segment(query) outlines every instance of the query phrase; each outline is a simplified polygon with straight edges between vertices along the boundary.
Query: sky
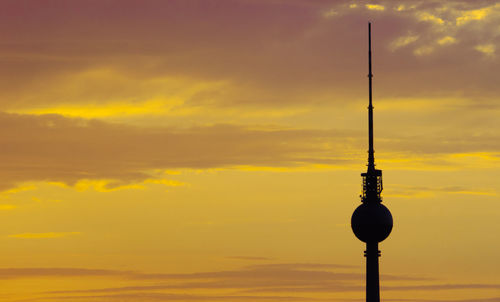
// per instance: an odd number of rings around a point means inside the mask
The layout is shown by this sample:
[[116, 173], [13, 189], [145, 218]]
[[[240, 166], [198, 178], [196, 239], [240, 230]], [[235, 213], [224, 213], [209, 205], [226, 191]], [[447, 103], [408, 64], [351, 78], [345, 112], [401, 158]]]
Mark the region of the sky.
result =
[[360, 202], [361, 176], [367, 164], [367, 22], [372, 21], [375, 146], [376, 165], [384, 174], [383, 201], [394, 217], [393, 233], [380, 244], [381, 300], [416, 302], [500, 302], [500, 204], [498, 174], [500, 167], [500, 86], [497, 79], [500, 66], [500, 1], [446, 1], [194, 0], [0, 0], [0, 301], [136, 302], [157, 301], [299, 301], [364, 301], [365, 246], [351, 232], [350, 217]]

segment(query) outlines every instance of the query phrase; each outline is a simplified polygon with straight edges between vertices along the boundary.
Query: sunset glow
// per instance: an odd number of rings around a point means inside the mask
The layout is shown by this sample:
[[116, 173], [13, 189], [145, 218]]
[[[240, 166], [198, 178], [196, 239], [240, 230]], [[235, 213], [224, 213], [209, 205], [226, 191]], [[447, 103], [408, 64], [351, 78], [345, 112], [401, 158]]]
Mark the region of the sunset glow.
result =
[[349, 217], [360, 202], [361, 173], [367, 169], [367, 22], [372, 21], [375, 151], [377, 167], [384, 170], [384, 201], [395, 219], [391, 237], [381, 243], [381, 301], [500, 302], [500, 181], [500, 87], [498, 80], [500, 37], [500, 4], [495, 1], [454, 1], [176, 0], [4, 0], [0, 10], [0, 193], [1, 301], [138, 302], [161, 301], [364, 301], [364, 245], [353, 236]]

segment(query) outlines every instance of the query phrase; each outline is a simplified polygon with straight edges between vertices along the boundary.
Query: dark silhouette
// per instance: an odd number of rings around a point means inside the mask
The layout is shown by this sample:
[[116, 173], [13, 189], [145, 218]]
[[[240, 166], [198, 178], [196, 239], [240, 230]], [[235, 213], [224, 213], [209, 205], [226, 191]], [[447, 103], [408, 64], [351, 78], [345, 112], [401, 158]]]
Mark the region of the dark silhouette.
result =
[[393, 227], [393, 221], [391, 213], [385, 206], [381, 204], [382, 200], [381, 193], [383, 189], [382, 178], [382, 171], [375, 168], [373, 142], [373, 121], [372, 88], [371, 47], [371, 23], [368, 24], [369, 42], [369, 72], [368, 76], [369, 80], [369, 104], [368, 108], [369, 130], [369, 150], [368, 165], [367, 172], [361, 174], [363, 183], [363, 191], [361, 197], [362, 204], [354, 211], [351, 220], [351, 226], [354, 233], [358, 239], [366, 243], [366, 249], [365, 253], [366, 261], [366, 302], [380, 302], [379, 281], [379, 269], [378, 258], [380, 254], [377, 243], [382, 241], [388, 237]]

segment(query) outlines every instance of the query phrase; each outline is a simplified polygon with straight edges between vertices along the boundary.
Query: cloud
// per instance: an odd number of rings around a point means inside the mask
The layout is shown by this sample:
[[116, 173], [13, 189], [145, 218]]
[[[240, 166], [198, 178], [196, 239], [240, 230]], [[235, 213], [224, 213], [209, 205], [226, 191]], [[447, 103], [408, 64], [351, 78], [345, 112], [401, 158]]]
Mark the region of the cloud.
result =
[[[73, 186], [78, 190], [92, 189], [103, 192], [121, 189], [139, 189], [146, 184], [158, 184], [172, 186], [185, 185], [173, 179], [166, 179], [163, 170], [229, 168], [253, 169], [314, 167], [345, 168], [364, 162], [365, 137], [364, 132], [351, 130], [296, 129], [269, 125], [255, 126], [246, 126], [226, 124], [201, 126], [188, 128], [158, 127], [140, 127], [94, 120], [61, 117], [57, 115], [23, 115], [2, 113], [0, 117], [0, 128], [11, 129], [0, 134], [0, 144], [4, 146], [0, 152], [0, 185], [4, 190], [14, 188], [31, 181], [45, 181]], [[470, 164], [491, 164], [499, 161], [500, 140], [497, 134], [488, 132], [476, 132], [481, 120], [460, 133], [434, 133], [428, 135], [420, 128], [421, 135], [405, 135], [388, 133], [389, 137], [378, 137], [377, 150], [387, 150], [389, 153], [380, 153], [379, 160], [400, 166], [410, 162], [421, 167], [445, 166], [458, 168]], [[476, 117], [473, 109], [467, 117]], [[486, 110], [487, 114], [492, 114], [496, 111]], [[432, 124], [427, 125], [432, 131]]]
[[358, 266], [351, 265], [333, 264], [309, 263], [279, 263], [275, 264], [263, 264], [247, 266], [247, 268], [254, 269], [272, 269], [283, 270], [304, 269], [348, 269], [357, 268]]
[[418, 12], [417, 15], [418, 20], [421, 21], [433, 22], [437, 24], [444, 24], [444, 20], [428, 12]]
[[32, 185], [24, 185], [26, 186], [21, 186], [10, 189], [2, 192], [2, 194], [6, 195], [15, 194], [21, 192], [33, 190], [37, 189], [36, 188], [36, 186]]
[[7, 204], [0, 204], [0, 211], [3, 210], [11, 210], [16, 208], [16, 206], [15, 205]]
[[449, 36], [445, 36], [445, 37], [439, 39], [437, 42], [440, 45], [448, 45], [456, 43], [458, 41], [453, 37]]
[[417, 56], [422, 56], [431, 54], [434, 50], [434, 47], [430, 46], [422, 46], [414, 50], [414, 54]]
[[251, 261], [255, 260], [259, 261], [264, 260], [272, 260], [272, 258], [265, 257], [249, 256], [232, 256], [228, 257], [225, 257], [229, 259], [242, 260], [251, 260]]
[[442, 290], [451, 290], [474, 289], [500, 289], [500, 284], [434, 284], [430, 285], [422, 285], [400, 286], [382, 286], [381, 290], [396, 291], [420, 291], [425, 290], [429, 291]]
[[334, 148], [340, 148], [351, 132], [318, 130], [283, 129], [274, 127], [251, 128], [234, 125], [218, 125], [183, 129], [151, 127], [147, 128], [107, 123], [94, 120], [72, 119], [54, 115], [32, 116], [28, 115], [0, 114], [0, 128], [11, 130], [0, 135], [0, 142], [4, 147], [0, 152], [1, 163], [0, 181], [4, 189], [25, 181], [43, 181], [60, 182], [70, 185], [75, 185], [78, 190], [92, 187], [98, 190], [107, 191], [136, 183], [160, 183], [164, 185], [183, 185], [181, 183], [164, 179], [164, 175], [152, 175], [158, 170], [185, 168], [201, 169], [210, 168], [233, 167], [238, 165], [291, 167], [312, 164], [343, 164], [352, 160], [337, 151], [339, 158], [335, 156]]
[[[106, 276], [124, 278], [135, 283], [129, 286], [76, 290], [51, 291], [43, 293], [44, 299], [87, 299], [91, 302], [93, 298], [106, 299], [147, 297], [158, 294], [158, 299], [169, 298], [173, 300], [232, 300], [236, 301], [250, 299], [255, 296], [270, 300], [288, 297], [299, 300], [304, 299], [296, 293], [323, 293], [360, 292], [364, 291], [364, 274], [350, 272], [354, 266], [344, 265], [309, 263], [275, 263], [249, 266], [234, 270], [178, 274], [153, 274], [125, 271], [63, 269], [62, 273], [57, 271], [34, 271], [35, 276], [59, 275]], [[475, 283], [467, 284], [439, 283], [434, 280], [423, 278], [394, 275], [381, 275], [386, 282], [383, 291], [408, 291], [431, 292], [440, 290], [485, 289], [498, 289], [500, 285], [496, 284]], [[179, 290], [189, 290], [198, 293], [191, 296], [179, 296]], [[225, 294], [208, 295], [204, 293], [215, 289]], [[148, 282], [153, 280], [160, 281], [169, 281], [153, 284]], [[432, 281], [432, 284], [422, 284], [422, 281]], [[338, 273], [337, 270], [349, 270], [345, 273]], [[136, 284], [146, 280], [147, 284]], [[427, 300], [411, 300], [407, 301], [427, 301]]]
[[185, 294], [156, 293], [151, 292], [149, 293], [131, 293], [102, 295], [86, 295], [80, 296], [76, 295], [70, 296], [62, 296], [46, 298], [39, 298], [34, 300], [39, 301], [47, 301], [60, 300], [69, 301], [73, 300], [104, 301], [222, 301], [230, 300], [228, 301], [311, 301], [311, 298], [307, 298], [290, 296], [284, 296], [270, 295], [266, 296], [258, 295], [207, 295]]
[[112, 276], [121, 277], [133, 274], [133, 272], [129, 271], [108, 270], [100, 269], [71, 268], [70, 268], [0, 268], [0, 279], [15, 279], [26, 278], [49, 277], [75, 277], [98, 276]]
[[[382, 286], [380, 291], [416, 291], [420, 292], [425, 291], [458, 290], [483, 289], [500, 289], [500, 284], [433, 284], [431, 285], [416, 285], [400, 286], [402, 285], [394, 286]], [[277, 288], [273, 287], [253, 289], [244, 292], [253, 293], [278, 293], [285, 292], [289, 293], [294, 292], [327, 292], [350, 291], [358, 291], [363, 289], [363, 286], [348, 286], [336, 284], [330, 284], [325, 286], [311, 287], [281, 287]]]
[[[50, 293], [107, 292], [140, 291], [167, 289], [253, 289], [276, 287], [283, 288], [295, 287], [308, 288], [330, 285], [341, 291], [361, 290], [362, 286], [358, 284], [363, 278], [363, 274], [350, 272], [355, 266], [330, 264], [298, 263], [280, 263], [248, 266], [234, 270], [176, 274], [155, 274], [130, 272], [124, 276], [130, 280], [139, 281], [170, 281], [164, 284], [133, 286], [75, 291], [59, 291]], [[385, 281], [424, 281], [430, 279], [418, 277], [395, 275], [382, 275]], [[343, 272], [339, 272], [335, 270], [348, 270]]]
[[[120, 11], [116, 12], [117, 1], [99, 2], [94, 0], [76, 3], [70, 7], [56, 4], [42, 9], [36, 2], [29, 2], [26, 6], [13, 2], [0, 15], [5, 25], [0, 32], [3, 38], [0, 53], [0, 109], [18, 112], [60, 113], [107, 118], [119, 111], [124, 115], [157, 115], [182, 108], [186, 113], [201, 107], [239, 108], [251, 105], [279, 108], [285, 103], [313, 107], [332, 102], [343, 104], [364, 96], [364, 90], [359, 89], [358, 78], [366, 73], [366, 20], [372, 18], [377, 74], [383, 75], [389, 85], [377, 85], [378, 93], [405, 97], [418, 95], [423, 97], [460, 91], [465, 95], [494, 97], [500, 92], [499, 87], [490, 81], [497, 62], [481, 63], [481, 53], [474, 50], [474, 46], [492, 43], [497, 46], [495, 23], [500, 18], [499, 7], [484, 1], [421, 2], [409, 1], [382, 1], [375, 5], [364, 0], [358, 5], [370, 9], [350, 9], [350, 1], [220, 1], [218, 5], [204, 1], [172, 1], [162, 2], [147, 0], [139, 7], [132, 1], [119, 1]], [[420, 39], [394, 53], [390, 43], [410, 32], [419, 33]], [[429, 51], [444, 34], [454, 36], [456, 47], [442, 47]], [[334, 12], [335, 18], [323, 18], [322, 12]], [[90, 16], [100, 16], [101, 22], [97, 25]], [[423, 61], [417, 56], [424, 54], [427, 60]], [[408, 79], [408, 71], [412, 70], [412, 79]]]
[[166, 186], [171, 186], [175, 187], [180, 186], [185, 186], [186, 184], [187, 183], [176, 181], [177, 180], [159, 179], [148, 179], [143, 182], [147, 183], [156, 184], [160, 184]]
[[483, 45], [478, 45], [474, 48], [478, 51], [486, 55], [491, 56], [495, 54], [495, 50], [496, 48], [494, 44], [481, 44]]
[[8, 237], [13, 238], [34, 239], [56, 238], [66, 237], [81, 234], [81, 232], [48, 232], [44, 233], [24, 233], [8, 235]]
[[479, 195], [487, 196], [495, 196], [498, 194], [493, 190], [463, 187], [461, 186], [431, 187], [425, 186], [408, 186], [392, 184], [387, 186], [389, 189], [384, 191], [384, 196], [397, 197], [414, 198], [431, 197], [438, 193], [451, 194]]
[[[0, 279], [39, 278], [88, 278], [101, 277], [118, 279], [129, 284], [125, 286], [49, 291], [41, 293], [34, 293], [34, 300], [45, 301], [61, 300], [104, 301], [116, 300], [125, 301], [141, 298], [163, 301], [162, 299], [177, 301], [191, 300], [195, 301], [210, 300], [229, 300], [233, 301], [259, 299], [267, 301], [280, 300], [287, 300], [310, 301], [297, 293], [321, 293], [364, 292], [364, 274], [358, 272], [360, 267], [347, 265], [314, 263], [273, 263], [268, 264], [254, 265], [232, 270], [188, 273], [179, 274], [153, 273], [146, 273], [134, 271], [70, 268], [8, 268], [0, 269]], [[383, 291], [408, 291], [431, 292], [442, 290], [461, 290], [498, 289], [500, 284], [472, 283], [441, 283], [436, 280], [415, 276], [391, 275], [382, 275], [384, 282]], [[432, 300], [413, 300], [409, 299], [403, 301], [434, 301]], [[194, 294], [185, 295], [186, 290]], [[429, 284], [425, 284], [426, 281], [433, 281]]]
[[365, 6], [368, 10], [383, 11], [385, 10], [385, 7], [383, 5], [375, 4], [365, 4]]
[[130, 189], [143, 189], [144, 187], [139, 184], [123, 184], [119, 181], [113, 180], [96, 180], [82, 179], [74, 184], [74, 188], [78, 191], [83, 191], [87, 190], [91, 188], [99, 192], [110, 192], [119, 190]]
[[[318, 298], [290, 296], [266, 295], [268, 296], [256, 295], [201, 295], [179, 294], [147, 293], [126, 293], [124, 294], [102, 295], [63, 296], [47, 298], [39, 298], [24, 300], [22, 301], [50, 301], [62, 299], [66, 301], [70, 301], [74, 300], [79, 301], [136, 301], [222, 301], [226, 300], [235, 301], [245, 301], [249, 300], [254, 301], [313, 301], [364, 301], [360, 299], [342, 299], [330, 298], [326, 299], [322, 298]], [[444, 300], [426, 299], [393, 299], [387, 298], [383, 300], [390, 301], [417, 302], [496, 302], [500, 301], [500, 297], [493, 297], [495, 298], [465, 299], [454, 300], [448, 299]]]
[[395, 301], [416, 302], [498, 302], [500, 301], [500, 297], [495, 297], [491, 298], [484, 298], [464, 299], [438, 299], [440, 300], [432, 299], [385, 299], [383, 300], [391, 301]]
[[497, 8], [499, 4], [495, 4], [497, 5], [484, 7], [479, 9], [467, 10], [461, 12], [460, 16], [456, 18], [456, 23], [459, 27], [467, 23], [472, 21], [476, 21], [484, 19], [492, 12], [493, 8]]
[[398, 38], [391, 43], [390, 47], [393, 51], [398, 49], [399, 48], [404, 47], [412, 43], [413, 43], [419, 39], [419, 36], [417, 35], [411, 35], [407, 36], [403, 36]]
[[[146, 274], [134, 275], [133, 278], [144, 280], [167, 280], [171, 279], [182, 280], [193, 280], [214, 279], [224, 281], [220, 283], [200, 283], [201, 287], [207, 286], [210, 287], [221, 285], [225, 287], [233, 282], [237, 284], [244, 283], [248, 283], [248, 286], [253, 286], [266, 284], [270, 285], [275, 284], [285, 285], [290, 283], [294, 284], [298, 282], [309, 283], [318, 280], [358, 280], [361, 276], [360, 274], [348, 272], [340, 272], [329, 271], [333, 268], [349, 268], [352, 266], [324, 264], [311, 264], [292, 263], [288, 264], [268, 264], [247, 266], [240, 270], [234, 270], [205, 272], [182, 274]], [[411, 279], [413, 278], [398, 276], [386, 276], [390, 279], [393, 278]]]

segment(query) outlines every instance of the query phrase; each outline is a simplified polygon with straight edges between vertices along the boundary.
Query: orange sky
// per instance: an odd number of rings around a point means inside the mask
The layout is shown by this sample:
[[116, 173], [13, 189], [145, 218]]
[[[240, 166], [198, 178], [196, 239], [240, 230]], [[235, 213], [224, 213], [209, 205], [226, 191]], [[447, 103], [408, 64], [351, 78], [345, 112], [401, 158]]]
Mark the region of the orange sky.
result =
[[394, 216], [394, 230], [380, 246], [382, 301], [500, 302], [499, 182], [500, 156], [500, 87], [498, 81], [500, 34], [500, 1], [457, 1], [181, 0], [125, 0], [45, 1], [3, 0], [0, 11], [0, 251], [0, 301], [138, 301], [364, 301], [364, 245], [354, 237], [349, 225], [352, 212], [360, 204], [359, 191], [367, 159], [367, 22], [372, 20], [376, 164], [384, 173], [384, 202]]

